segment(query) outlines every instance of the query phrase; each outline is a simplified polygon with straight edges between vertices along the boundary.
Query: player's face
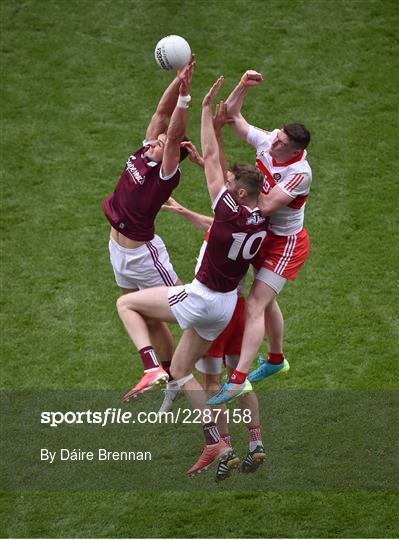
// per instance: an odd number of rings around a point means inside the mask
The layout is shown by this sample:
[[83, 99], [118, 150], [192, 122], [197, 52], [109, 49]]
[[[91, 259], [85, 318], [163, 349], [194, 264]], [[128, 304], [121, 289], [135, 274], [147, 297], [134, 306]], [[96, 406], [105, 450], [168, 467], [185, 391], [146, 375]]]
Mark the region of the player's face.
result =
[[152, 140], [148, 142], [149, 148], [146, 152], [145, 155], [152, 160], [158, 162], [162, 161], [164, 149], [166, 141], [166, 134], [160, 134], [157, 139]]
[[271, 145], [269, 152], [272, 157], [278, 162], [283, 163], [289, 160], [298, 155], [300, 151], [293, 146], [287, 134], [286, 134], [282, 129], [278, 131], [276, 136]]
[[231, 171], [227, 171], [227, 178], [225, 181], [225, 185], [228, 191], [231, 193], [233, 192], [235, 185], [235, 179], [234, 175]]
[[234, 175], [231, 171], [227, 171], [227, 178], [225, 181], [225, 185], [230, 194], [232, 195], [235, 200], [237, 200], [239, 188], [238, 188], [236, 180]]

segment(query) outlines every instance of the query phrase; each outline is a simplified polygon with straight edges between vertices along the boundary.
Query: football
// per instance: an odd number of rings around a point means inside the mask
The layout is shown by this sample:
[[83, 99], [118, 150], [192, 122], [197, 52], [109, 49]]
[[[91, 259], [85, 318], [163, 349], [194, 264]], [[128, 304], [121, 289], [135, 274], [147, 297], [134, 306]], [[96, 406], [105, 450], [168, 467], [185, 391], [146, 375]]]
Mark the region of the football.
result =
[[170, 35], [161, 39], [157, 44], [155, 48], [155, 60], [160, 67], [165, 70], [178, 70], [184, 67], [190, 59], [191, 55], [191, 50], [187, 41], [182, 37], [175, 35]]

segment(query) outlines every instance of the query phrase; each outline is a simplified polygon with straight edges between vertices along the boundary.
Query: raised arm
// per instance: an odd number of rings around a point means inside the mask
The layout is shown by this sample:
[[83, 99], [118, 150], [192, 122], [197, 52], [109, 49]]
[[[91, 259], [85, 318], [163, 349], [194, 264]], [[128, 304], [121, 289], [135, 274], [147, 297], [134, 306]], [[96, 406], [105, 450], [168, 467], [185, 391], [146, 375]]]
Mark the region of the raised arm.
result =
[[164, 92], [152, 117], [146, 131], [145, 140], [151, 140], [156, 139], [160, 134], [165, 132], [174, 109], [178, 98], [181, 81], [178, 75], [177, 75]]
[[222, 133], [222, 129], [225, 124], [231, 122], [227, 117], [227, 111], [226, 104], [222, 101], [217, 105], [213, 121], [214, 127], [219, 149], [219, 158], [220, 164], [222, 168], [224, 178], [226, 181], [227, 177], [228, 165], [224, 150], [224, 147]]
[[180, 144], [184, 137], [186, 132], [189, 103], [191, 99], [190, 92], [193, 73], [195, 65], [195, 59], [194, 56], [183, 70], [180, 76], [180, 80], [179, 95], [176, 106], [173, 111], [168, 130], [162, 162], [162, 176], [167, 177], [176, 172], [180, 159]]
[[202, 104], [201, 135], [201, 144], [208, 190], [212, 201], [216, 198], [224, 184], [224, 176], [222, 167], [220, 163], [220, 155], [218, 142], [216, 137], [212, 114], [212, 103], [224, 79], [221, 75], [213, 85], [205, 97]]
[[[224, 125], [229, 122], [229, 120], [226, 115], [226, 108], [224, 103], [222, 102], [217, 105], [215, 114], [213, 118], [213, 122], [216, 136], [219, 148], [219, 159], [225, 177], [228, 167], [224, 152], [222, 134], [221, 132]], [[204, 169], [204, 160], [193, 143], [190, 141], [183, 141], [180, 146], [183, 147], [188, 151], [189, 159], [194, 163]]]
[[170, 211], [183, 217], [199, 230], [205, 231], [209, 229], [213, 222], [213, 218], [205, 215], [200, 214], [196, 212], [192, 211], [178, 203], [174, 198], [170, 197], [166, 203], [161, 207]]
[[226, 101], [227, 114], [231, 120], [230, 125], [237, 135], [244, 140], [246, 141], [249, 129], [249, 124], [242, 115], [241, 110], [249, 86], [255, 86], [259, 84], [264, 80], [261, 74], [253, 70], [247, 70], [242, 76], [238, 85], [233, 90]]

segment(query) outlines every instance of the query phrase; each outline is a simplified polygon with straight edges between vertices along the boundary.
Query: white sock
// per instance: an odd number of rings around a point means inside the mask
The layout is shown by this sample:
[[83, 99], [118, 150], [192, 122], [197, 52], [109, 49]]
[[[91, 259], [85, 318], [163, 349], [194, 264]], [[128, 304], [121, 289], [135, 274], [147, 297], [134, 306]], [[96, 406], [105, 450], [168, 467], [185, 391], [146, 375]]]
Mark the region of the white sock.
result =
[[252, 452], [258, 446], [263, 446], [263, 445], [262, 441], [258, 440], [256, 441], [250, 441], [249, 444], [249, 450]]
[[193, 374], [190, 374], [186, 376], [181, 378], [174, 381], [180, 388], [184, 386], [187, 382], [193, 378], [194, 378]]

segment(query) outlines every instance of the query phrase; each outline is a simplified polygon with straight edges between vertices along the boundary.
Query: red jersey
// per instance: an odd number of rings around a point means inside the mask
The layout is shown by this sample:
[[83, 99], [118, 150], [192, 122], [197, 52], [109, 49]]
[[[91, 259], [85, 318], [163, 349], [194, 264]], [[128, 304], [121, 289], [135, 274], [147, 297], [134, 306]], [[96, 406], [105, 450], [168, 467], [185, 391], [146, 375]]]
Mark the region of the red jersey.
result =
[[179, 169], [168, 179], [162, 179], [160, 175], [161, 163], [152, 161], [143, 154], [147, 147], [143, 147], [130, 156], [115, 188], [114, 193], [104, 199], [102, 203], [104, 213], [111, 225], [125, 236], [133, 240], [146, 242], [153, 239], [155, 231], [154, 221], [161, 207], [168, 199], [179, 183], [180, 173]]
[[237, 204], [230, 193], [224, 187], [216, 198], [213, 204], [215, 215], [214, 221], [211, 227], [207, 245], [198, 271], [195, 277], [199, 281], [212, 290], [220, 292], [228, 292], [236, 289], [240, 281], [246, 273], [251, 262], [255, 257], [265, 237], [269, 219], [262, 217], [258, 208], [252, 210], [247, 207]]

